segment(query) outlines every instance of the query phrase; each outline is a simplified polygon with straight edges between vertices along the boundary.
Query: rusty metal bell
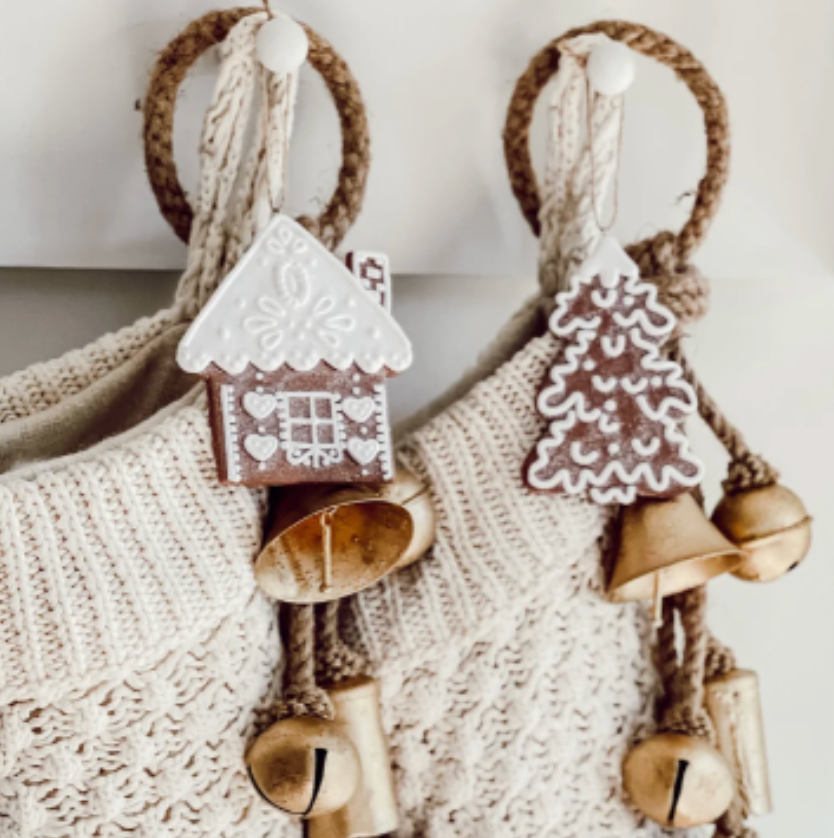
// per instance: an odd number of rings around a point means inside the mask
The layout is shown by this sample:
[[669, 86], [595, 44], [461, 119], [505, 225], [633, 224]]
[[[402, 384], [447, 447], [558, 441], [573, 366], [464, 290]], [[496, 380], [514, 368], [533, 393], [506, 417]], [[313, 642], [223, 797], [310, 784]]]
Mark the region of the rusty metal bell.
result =
[[708, 743], [698, 738], [679, 734], [659, 734], [644, 741], [630, 751], [623, 765], [623, 781], [626, 792], [636, 807], [647, 817], [666, 828], [687, 828], [714, 823], [728, 810], [734, 799], [736, 788], [732, 772], [722, 755]]
[[311, 717], [293, 717], [277, 722], [257, 739], [247, 756], [247, 764], [252, 782], [263, 798], [272, 805], [290, 814], [305, 818], [320, 816], [342, 808], [354, 794], [360, 782], [361, 770], [358, 754], [350, 738], [333, 722]]
[[382, 725], [379, 700], [379, 685], [374, 679], [363, 676], [340, 683], [328, 690], [336, 712], [335, 723], [351, 740], [355, 746], [360, 760], [362, 776], [356, 791], [344, 807], [325, 815], [311, 819], [307, 827], [307, 838], [374, 838], [396, 832], [399, 820], [393, 773], [387, 739]]
[[724, 496], [714, 511], [712, 520], [721, 532], [746, 553], [745, 558], [733, 572], [735, 576], [746, 581], [765, 582], [779, 578], [800, 564], [808, 554], [811, 542], [812, 520], [800, 498], [790, 490], [780, 484], [773, 485]]
[[434, 540], [434, 515], [428, 492], [419, 480], [401, 467], [394, 482], [377, 487], [353, 485], [342, 486], [316, 485], [289, 487], [281, 490], [274, 505], [274, 516], [263, 548], [255, 567], [257, 581], [266, 594], [280, 601], [301, 604], [311, 604], [340, 599], [358, 592], [380, 580], [390, 572], [420, 558]]
[[702, 586], [715, 577], [735, 569], [743, 558], [743, 552], [724, 537], [706, 517], [700, 506], [690, 492], [665, 501], [642, 499], [622, 509], [618, 545], [615, 563], [608, 587], [608, 598], [615, 602], [655, 599], [656, 603], [664, 597]]

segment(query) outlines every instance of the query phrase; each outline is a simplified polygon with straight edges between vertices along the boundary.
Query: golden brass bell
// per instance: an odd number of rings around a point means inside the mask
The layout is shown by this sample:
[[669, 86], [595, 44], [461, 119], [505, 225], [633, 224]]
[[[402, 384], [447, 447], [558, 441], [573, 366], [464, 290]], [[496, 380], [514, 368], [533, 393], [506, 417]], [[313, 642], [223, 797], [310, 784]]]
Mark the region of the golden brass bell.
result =
[[758, 681], [755, 671], [734, 670], [727, 674], [708, 681], [705, 686], [705, 705], [714, 725], [719, 749], [734, 772], [739, 792], [737, 803], [740, 807], [742, 821], [751, 816], [766, 815], [772, 811], [771, 793]]
[[358, 788], [347, 804], [338, 811], [309, 820], [306, 838], [374, 838], [396, 832], [398, 825], [398, 811], [393, 774], [387, 739], [382, 725], [379, 700], [379, 685], [373, 678], [360, 677], [341, 683], [330, 689], [329, 694], [336, 710], [335, 722], [354, 744], [359, 756], [362, 776]]
[[352, 796], [359, 784], [361, 771], [358, 754], [349, 737], [333, 722], [311, 717], [295, 717], [282, 720], [271, 727], [256, 740], [247, 757], [249, 772], [254, 785], [266, 801], [285, 812], [305, 818], [320, 816], [342, 808]]
[[735, 795], [735, 784], [731, 770], [719, 752], [706, 742], [698, 738], [677, 734], [661, 734], [652, 737], [639, 744], [627, 755], [623, 768], [623, 781], [626, 792], [640, 811], [652, 820], [666, 828], [687, 828], [714, 823], [729, 809]]
[[775, 580], [799, 565], [807, 555], [811, 544], [812, 520], [799, 496], [780, 484], [768, 486], [725, 496], [715, 510], [712, 520], [723, 534], [746, 552], [746, 557], [733, 572], [735, 576], [746, 581], [763, 582]]
[[256, 563], [255, 574], [260, 587], [269, 595], [282, 602], [310, 604], [340, 599], [358, 592], [378, 581], [393, 570], [418, 559], [434, 539], [434, 515], [428, 493], [417, 478], [405, 469], [400, 469], [394, 482], [380, 487], [316, 485], [287, 488], [278, 495], [273, 519], [265, 545]]
[[614, 602], [655, 599], [656, 608], [661, 598], [704, 585], [711, 579], [736, 568], [743, 557], [743, 552], [726, 539], [708, 520], [692, 495], [687, 492], [671, 500], [661, 501], [641, 499], [622, 510], [616, 559], [608, 588], [608, 598]]

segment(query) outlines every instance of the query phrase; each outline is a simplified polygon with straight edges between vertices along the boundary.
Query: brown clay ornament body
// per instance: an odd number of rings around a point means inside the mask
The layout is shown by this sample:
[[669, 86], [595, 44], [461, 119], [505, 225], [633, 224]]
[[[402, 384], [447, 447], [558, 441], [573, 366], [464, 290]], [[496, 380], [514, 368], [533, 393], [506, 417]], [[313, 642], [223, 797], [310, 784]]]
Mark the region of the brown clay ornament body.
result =
[[185, 371], [200, 374], [208, 383], [214, 444], [222, 482], [251, 486], [286, 485], [305, 483], [378, 483], [393, 480], [394, 472], [384, 379], [408, 369], [412, 361], [411, 343], [390, 314], [391, 285], [387, 258], [378, 254], [359, 253], [350, 261], [354, 273], [339, 262], [316, 238], [288, 217], [277, 214], [193, 323], [180, 344], [177, 361]]
[[656, 287], [641, 281], [637, 267], [613, 238], [605, 235], [597, 251], [576, 271], [570, 290], [558, 295], [549, 328], [566, 342], [565, 362], [551, 369], [550, 382], [538, 396], [539, 413], [551, 420], [547, 435], [541, 439], [527, 461], [526, 478], [529, 486], [536, 490], [584, 496], [600, 504], [631, 504], [639, 497], [670, 498], [687, 491], [701, 482], [704, 467], [692, 454], [680, 422], [697, 409], [696, 395], [690, 385], [683, 380], [681, 366], [660, 356], [660, 348], [676, 328], [674, 314], [658, 303]]

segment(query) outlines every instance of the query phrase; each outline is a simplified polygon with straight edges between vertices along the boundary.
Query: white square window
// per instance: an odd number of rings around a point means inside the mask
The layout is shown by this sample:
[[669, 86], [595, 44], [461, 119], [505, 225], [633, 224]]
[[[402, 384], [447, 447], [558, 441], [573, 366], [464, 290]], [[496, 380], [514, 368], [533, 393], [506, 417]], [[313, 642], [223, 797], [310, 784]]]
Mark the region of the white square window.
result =
[[344, 430], [337, 395], [322, 393], [291, 392], [282, 395], [280, 412], [281, 436], [287, 459], [290, 464], [321, 468], [337, 464], [342, 460], [344, 452]]

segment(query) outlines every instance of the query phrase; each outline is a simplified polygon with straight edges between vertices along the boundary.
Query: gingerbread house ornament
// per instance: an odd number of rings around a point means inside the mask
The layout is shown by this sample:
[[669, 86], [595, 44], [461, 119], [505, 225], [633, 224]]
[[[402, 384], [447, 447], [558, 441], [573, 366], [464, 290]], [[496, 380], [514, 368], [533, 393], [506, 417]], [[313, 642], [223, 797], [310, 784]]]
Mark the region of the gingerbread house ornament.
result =
[[364, 252], [350, 255], [347, 268], [311, 234], [287, 216], [277, 215], [223, 282], [182, 339], [176, 360], [186, 372], [198, 374], [207, 380], [216, 457], [222, 482], [252, 486], [339, 482], [378, 483], [394, 479], [394, 468], [385, 389], [386, 379], [409, 368], [413, 358], [410, 341], [391, 315], [391, 280], [388, 259], [380, 254]]

